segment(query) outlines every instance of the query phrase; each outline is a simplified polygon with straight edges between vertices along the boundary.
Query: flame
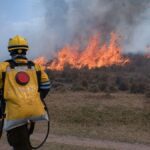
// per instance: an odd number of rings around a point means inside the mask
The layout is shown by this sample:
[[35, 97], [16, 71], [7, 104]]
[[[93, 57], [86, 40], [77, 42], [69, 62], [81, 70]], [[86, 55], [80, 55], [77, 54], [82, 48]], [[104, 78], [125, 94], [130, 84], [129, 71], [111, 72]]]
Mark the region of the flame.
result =
[[45, 57], [41, 56], [43, 57], [39, 57], [34, 60], [34, 63], [36, 63], [40, 65], [46, 65], [47, 61]]
[[[81, 51], [77, 48], [80, 46], [67, 46], [63, 48], [59, 51], [58, 52], [55, 59], [54, 58], [48, 66], [47, 64], [47, 69], [56, 70], [63, 70], [66, 64], [68, 64], [73, 68], [77, 68], [79, 69], [85, 67], [85, 66], [89, 68], [90, 69], [98, 67], [116, 65], [123, 65], [129, 62], [129, 60], [128, 58], [124, 58], [121, 54], [122, 50], [119, 44], [118, 43], [119, 38], [118, 37], [115, 33], [111, 33], [111, 36], [110, 41], [107, 45], [106, 43], [101, 46], [99, 46], [99, 39], [97, 35], [91, 38], [87, 46], [84, 50]], [[35, 60], [41, 64], [42, 61], [43, 65], [45, 62], [43, 57], [41, 57]]]
[[42, 57], [39, 57], [35, 59], [34, 58], [34, 63], [38, 64], [42, 66], [43, 66], [44, 69], [46, 69], [47, 60], [46, 59], [44, 56], [40, 56]]

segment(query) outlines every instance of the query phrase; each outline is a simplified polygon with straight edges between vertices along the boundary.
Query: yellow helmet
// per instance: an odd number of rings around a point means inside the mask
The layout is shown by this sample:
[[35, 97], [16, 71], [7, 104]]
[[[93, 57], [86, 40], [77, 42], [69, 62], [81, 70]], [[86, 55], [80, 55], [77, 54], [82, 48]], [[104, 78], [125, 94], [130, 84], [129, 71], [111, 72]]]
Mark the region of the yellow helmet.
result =
[[26, 50], [26, 52], [29, 48], [28, 43], [26, 39], [18, 35], [17, 35], [14, 37], [9, 39], [8, 45], [8, 49], [11, 53], [13, 50], [19, 49], [17, 50]]

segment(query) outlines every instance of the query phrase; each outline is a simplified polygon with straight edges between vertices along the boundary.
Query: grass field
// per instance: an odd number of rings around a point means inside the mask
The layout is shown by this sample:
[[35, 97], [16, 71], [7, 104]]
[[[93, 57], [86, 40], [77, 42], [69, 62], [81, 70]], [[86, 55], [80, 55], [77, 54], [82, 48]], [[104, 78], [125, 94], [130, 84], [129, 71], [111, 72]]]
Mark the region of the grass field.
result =
[[112, 94], [100, 93], [78, 92], [66, 92], [62, 93], [57, 92], [53, 93], [50, 93], [46, 100], [47, 104], [51, 114], [51, 133], [61, 135], [70, 135], [82, 137], [98, 138], [111, 140], [118, 141], [134, 142], [145, 143], [150, 144], [150, 107], [149, 100], [143, 95], [134, 95], [126, 93], [118, 93]]

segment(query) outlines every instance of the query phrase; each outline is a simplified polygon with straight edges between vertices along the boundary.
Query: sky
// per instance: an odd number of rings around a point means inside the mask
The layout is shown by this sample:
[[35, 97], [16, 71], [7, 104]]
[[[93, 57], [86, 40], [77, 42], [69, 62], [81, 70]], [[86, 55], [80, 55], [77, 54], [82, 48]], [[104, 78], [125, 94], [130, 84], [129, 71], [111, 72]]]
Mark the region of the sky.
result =
[[[7, 51], [8, 42], [9, 38], [10, 38], [18, 34], [23, 36], [28, 40], [30, 48], [29, 55], [29, 57], [33, 57], [38, 55], [38, 51], [39, 51], [36, 45], [36, 39], [38, 39], [38, 34], [41, 34], [44, 22], [44, 14], [45, 14], [43, 5], [42, 0], [4, 0], [6, 1], [1, 1], [0, 6], [0, 60], [7, 59], [8, 59], [9, 55], [9, 54]], [[33, 48], [33, 52], [32, 50]]]

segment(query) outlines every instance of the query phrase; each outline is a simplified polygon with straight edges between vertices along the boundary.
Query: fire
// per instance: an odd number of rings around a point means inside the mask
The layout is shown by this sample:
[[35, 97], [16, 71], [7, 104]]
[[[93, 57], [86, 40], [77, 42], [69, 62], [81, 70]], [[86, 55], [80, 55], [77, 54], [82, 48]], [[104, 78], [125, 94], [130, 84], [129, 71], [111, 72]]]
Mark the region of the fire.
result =
[[46, 58], [42, 56], [43, 57], [39, 57], [34, 60], [34, 63], [38, 64], [44, 67], [45, 70], [46, 68], [47, 61]]
[[47, 59], [46, 61], [45, 57], [41, 56], [43, 57], [39, 57], [34, 60], [34, 63], [36, 63], [40, 65], [45, 65], [47, 63]]
[[[81, 69], [79, 68], [87, 67], [90, 69], [98, 67], [116, 65], [123, 65], [129, 62], [129, 60], [128, 58], [124, 58], [121, 53], [123, 51], [118, 43], [118, 37], [115, 33], [111, 33], [111, 36], [110, 41], [107, 45], [106, 43], [100, 46], [99, 45], [99, 40], [98, 36], [96, 36], [92, 37], [88, 43], [88, 44], [84, 50], [79, 50], [78, 46], [67, 46], [63, 48], [59, 51], [58, 52], [55, 59], [54, 58], [48, 66], [47, 64], [47, 69], [56, 70], [63, 70], [66, 64], [69, 64], [71, 68], [76, 68]], [[37, 63], [40, 62], [40, 64], [44, 62], [45, 58], [41, 57], [37, 59], [36, 60]]]

